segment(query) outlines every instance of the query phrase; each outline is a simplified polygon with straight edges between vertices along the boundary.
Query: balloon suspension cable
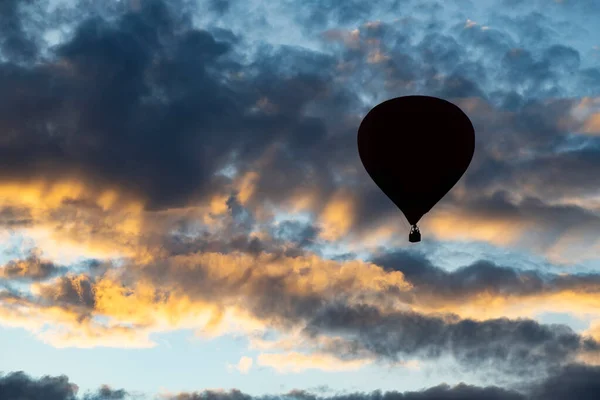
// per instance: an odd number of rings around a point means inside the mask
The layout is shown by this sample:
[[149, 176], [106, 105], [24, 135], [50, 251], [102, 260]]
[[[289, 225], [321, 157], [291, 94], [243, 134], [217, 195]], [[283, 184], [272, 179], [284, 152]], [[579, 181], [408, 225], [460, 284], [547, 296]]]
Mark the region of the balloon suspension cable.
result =
[[412, 243], [420, 242], [421, 240], [421, 234], [417, 224], [413, 224], [412, 226], [411, 224], [411, 229], [409, 235], [409, 241]]
[[400, 218], [402, 223], [405, 228], [409, 228], [410, 224], [410, 223], [406, 217], [402, 214], [401, 214]]

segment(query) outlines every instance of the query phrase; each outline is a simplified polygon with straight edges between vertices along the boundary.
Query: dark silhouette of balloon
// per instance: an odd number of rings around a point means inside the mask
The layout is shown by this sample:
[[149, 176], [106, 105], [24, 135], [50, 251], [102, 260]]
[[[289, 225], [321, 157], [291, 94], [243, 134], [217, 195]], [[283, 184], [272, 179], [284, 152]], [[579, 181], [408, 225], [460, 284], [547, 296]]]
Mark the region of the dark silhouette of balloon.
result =
[[372, 109], [364, 118], [358, 130], [358, 150], [363, 165], [373, 180], [404, 214], [411, 225], [410, 242], [420, 242], [420, 234], [417, 224], [424, 214], [430, 211], [435, 204], [444, 197], [458, 181], [467, 169], [472, 159], [475, 147], [475, 137], [473, 125], [467, 116], [458, 106], [439, 98], [415, 95], [394, 98], [383, 102]]

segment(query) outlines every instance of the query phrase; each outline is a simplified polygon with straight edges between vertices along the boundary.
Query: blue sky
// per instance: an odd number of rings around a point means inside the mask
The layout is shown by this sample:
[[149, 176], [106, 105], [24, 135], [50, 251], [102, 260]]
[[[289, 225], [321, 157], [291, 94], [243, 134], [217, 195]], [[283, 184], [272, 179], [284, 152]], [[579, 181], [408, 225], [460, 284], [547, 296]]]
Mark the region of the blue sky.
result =
[[[297, 390], [323, 397], [383, 391], [426, 396], [485, 396], [493, 391], [502, 399], [559, 396], [549, 382], [565, 382], [561, 388], [584, 397], [594, 393], [594, 377], [599, 377], [600, 205], [600, 4], [592, 0], [383, 1], [379, 2], [194, 0], [44, 1], [34, 4], [11, 0], [0, 6], [0, 368], [0, 399], [16, 393], [34, 398], [52, 385], [56, 399], [195, 398], [211, 393], [235, 397], [234, 389], [251, 396], [294, 396]], [[362, 117], [380, 101], [412, 93], [442, 97], [458, 105], [474, 123], [477, 147], [468, 172], [420, 223], [425, 240], [415, 246], [407, 242], [408, 221], [370, 180], [358, 158], [355, 136]], [[54, 379], [62, 374], [79, 390]], [[586, 377], [573, 384], [571, 374]]]

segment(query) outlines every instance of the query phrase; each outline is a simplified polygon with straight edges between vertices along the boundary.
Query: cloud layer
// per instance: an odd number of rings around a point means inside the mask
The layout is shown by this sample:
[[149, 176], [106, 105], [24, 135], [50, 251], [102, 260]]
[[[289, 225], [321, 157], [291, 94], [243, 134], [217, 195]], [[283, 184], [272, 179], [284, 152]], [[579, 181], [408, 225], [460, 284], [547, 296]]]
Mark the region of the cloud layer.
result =
[[[598, 355], [598, 273], [574, 270], [578, 263], [598, 261], [600, 222], [600, 99], [600, 71], [584, 48], [585, 28], [567, 19], [579, 14], [583, 23], [600, 11], [593, 1], [544, 3], [545, 13], [536, 12], [528, 2], [499, 0], [496, 14], [483, 18], [475, 4], [467, 1], [459, 8], [435, 2], [387, 1], [367, 5], [360, 2], [307, 2], [302, 12], [292, 12], [289, 1], [271, 8], [234, 1], [212, 1], [205, 7], [184, 0], [59, 4], [10, 1], [0, 5], [0, 225], [8, 243], [19, 235], [34, 239], [31, 248], [7, 249], [0, 271], [0, 324], [29, 330], [40, 340], [57, 347], [154, 347], [153, 335], [187, 328], [206, 338], [238, 333], [248, 338], [250, 348], [261, 350], [255, 365], [292, 373], [305, 370], [349, 371], [373, 364], [399, 366], [415, 361], [435, 364], [451, 358], [464, 373], [490, 373], [494, 382], [522, 379], [528, 394], [492, 387], [440, 386], [418, 393], [354, 394], [358, 397], [437, 398], [552, 398], [560, 393], [592, 393]], [[476, 153], [468, 173], [422, 222], [427, 245], [459, 249], [464, 242], [485, 242], [509, 252], [520, 248], [554, 262], [553, 270], [515, 268], [509, 259], [482, 259], [447, 271], [414, 248], [406, 248], [403, 218], [362, 169], [356, 149], [356, 130], [364, 114], [380, 100], [413, 93], [441, 96], [458, 104], [474, 122], [477, 139]], [[76, 391], [66, 378], [31, 379], [21, 373], [3, 376], [0, 390], [34, 398], [42, 390], [57, 398], [76, 398]], [[584, 333], [534, 320], [546, 311], [570, 313], [595, 322]], [[250, 397], [239, 392], [182, 394], [175, 398]], [[125, 398], [125, 393], [103, 388], [91, 398]], [[243, 357], [235, 368], [251, 374], [254, 360]], [[282, 397], [312, 397], [299, 392]], [[282, 24], [287, 34], [273, 34]]]

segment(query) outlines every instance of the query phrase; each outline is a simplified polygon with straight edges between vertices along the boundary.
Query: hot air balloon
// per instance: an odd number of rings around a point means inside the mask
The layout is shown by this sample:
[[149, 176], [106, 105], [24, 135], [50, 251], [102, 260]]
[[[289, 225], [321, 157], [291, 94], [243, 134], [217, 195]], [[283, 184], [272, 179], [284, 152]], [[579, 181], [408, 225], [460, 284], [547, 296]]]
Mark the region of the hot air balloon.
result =
[[448, 101], [436, 97], [414, 95], [395, 98], [382, 102], [369, 111], [360, 124], [357, 137], [359, 156], [367, 172], [376, 184], [404, 214], [411, 226], [409, 242], [420, 242], [421, 236], [417, 223], [426, 213], [448, 193], [466, 171], [473, 157], [475, 146], [475, 135], [473, 126], [469, 118], [459, 107]]

